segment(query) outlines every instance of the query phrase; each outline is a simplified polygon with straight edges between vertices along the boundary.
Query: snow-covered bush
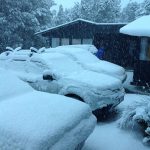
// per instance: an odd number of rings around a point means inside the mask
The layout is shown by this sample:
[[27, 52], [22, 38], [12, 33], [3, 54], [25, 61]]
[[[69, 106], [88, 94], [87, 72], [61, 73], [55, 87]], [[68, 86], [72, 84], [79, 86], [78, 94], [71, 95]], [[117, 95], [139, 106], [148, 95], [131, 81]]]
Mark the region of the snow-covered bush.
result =
[[146, 143], [150, 143], [150, 98], [147, 97], [145, 100], [138, 102], [137, 101], [132, 103], [131, 105], [125, 108], [122, 115], [120, 120], [119, 121], [119, 127], [123, 129], [138, 129], [136, 128], [140, 127], [144, 133], [144, 137], [143, 142]]

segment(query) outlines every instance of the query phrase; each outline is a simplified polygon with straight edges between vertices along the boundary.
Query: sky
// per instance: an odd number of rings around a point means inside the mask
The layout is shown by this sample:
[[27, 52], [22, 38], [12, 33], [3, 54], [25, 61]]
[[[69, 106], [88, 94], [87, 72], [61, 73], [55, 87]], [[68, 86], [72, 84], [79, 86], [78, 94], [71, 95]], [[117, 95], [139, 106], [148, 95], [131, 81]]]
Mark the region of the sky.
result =
[[[57, 4], [58, 5], [54, 7], [57, 9], [59, 8], [57, 7], [61, 4], [62, 4], [64, 8], [69, 8], [73, 7], [73, 6], [75, 2], [79, 2], [82, 0], [54, 0]], [[135, 1], [140, 2], [144, 0], [122, 0], [122, 7], [123, 7], [130, 1]]]

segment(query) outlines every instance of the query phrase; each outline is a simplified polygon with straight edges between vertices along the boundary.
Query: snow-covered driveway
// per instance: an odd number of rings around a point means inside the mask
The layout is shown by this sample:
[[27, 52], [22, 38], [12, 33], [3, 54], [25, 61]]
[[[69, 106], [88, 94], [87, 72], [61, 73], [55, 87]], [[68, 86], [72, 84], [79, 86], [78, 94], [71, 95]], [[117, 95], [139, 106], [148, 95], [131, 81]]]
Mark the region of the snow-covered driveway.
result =
[[99, 123], [96, 127], [94, 131], [91, 135], [86, 142], [84, 147], [83, 150], [149, 150], [149, 147], [147, 147], [143, 145], [140, 137], [136, 133], [122, 130], [117, 127], [117, 122], [113, 122], [111, 123]]
[[[143, 145], [142, 140], [143, 139], [142, 135], [134, 131], [129, 131], [120, 129], [118, 126], [118, 122], [119, 116], [118, 119], [115, 121], [110, 121], [103, 123], [98, 123], [94, 131], [91, 135], [86, 142], [84, 147], [83, 150], [149, 150], [149, 147]], [[125, 100], [118, 106], [118, 109], [123, 110], [126, 106], [131, 104], [134, 100], [140, 99], [141, 96], [140, 95], [128, 94], [125, 96]], [[141, 97], [144, 98], [144, 96]]]

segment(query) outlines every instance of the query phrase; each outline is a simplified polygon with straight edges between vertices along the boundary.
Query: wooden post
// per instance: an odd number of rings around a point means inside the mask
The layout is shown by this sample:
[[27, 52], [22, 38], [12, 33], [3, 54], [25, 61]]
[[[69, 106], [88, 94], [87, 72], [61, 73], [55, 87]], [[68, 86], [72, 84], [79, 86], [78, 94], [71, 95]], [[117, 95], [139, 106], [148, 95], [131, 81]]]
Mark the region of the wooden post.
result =
[[141, 40], [141, 45], [140, 56], [140, 60], [147, 60], [148, 44], [148, 38], [146, 37], [142, 37]]
[[63, 45], [62, 44], [62, 38], [59, 38], [59, 46]]
[[81, 44], [83, 44], [83, 38], [81, 38]]
[[52, 47], [52, 37], [50, 35], [49, 40], [49, 47]]
[[72, 45], [72, 37], [70, 37], [69, 40], [69, 45]]

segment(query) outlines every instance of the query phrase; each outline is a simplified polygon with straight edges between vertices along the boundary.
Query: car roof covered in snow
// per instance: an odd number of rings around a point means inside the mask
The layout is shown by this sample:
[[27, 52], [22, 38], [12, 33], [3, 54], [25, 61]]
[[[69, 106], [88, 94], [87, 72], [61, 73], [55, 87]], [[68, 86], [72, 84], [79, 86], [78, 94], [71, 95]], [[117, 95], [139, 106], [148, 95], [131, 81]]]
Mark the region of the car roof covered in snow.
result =
[[141, 17], [134, 21], [128, 24], [120, 29], [120, 33], [121, 33], [134, 36], [141, 36], [150, 37], [150, 15], [145, 16]]

